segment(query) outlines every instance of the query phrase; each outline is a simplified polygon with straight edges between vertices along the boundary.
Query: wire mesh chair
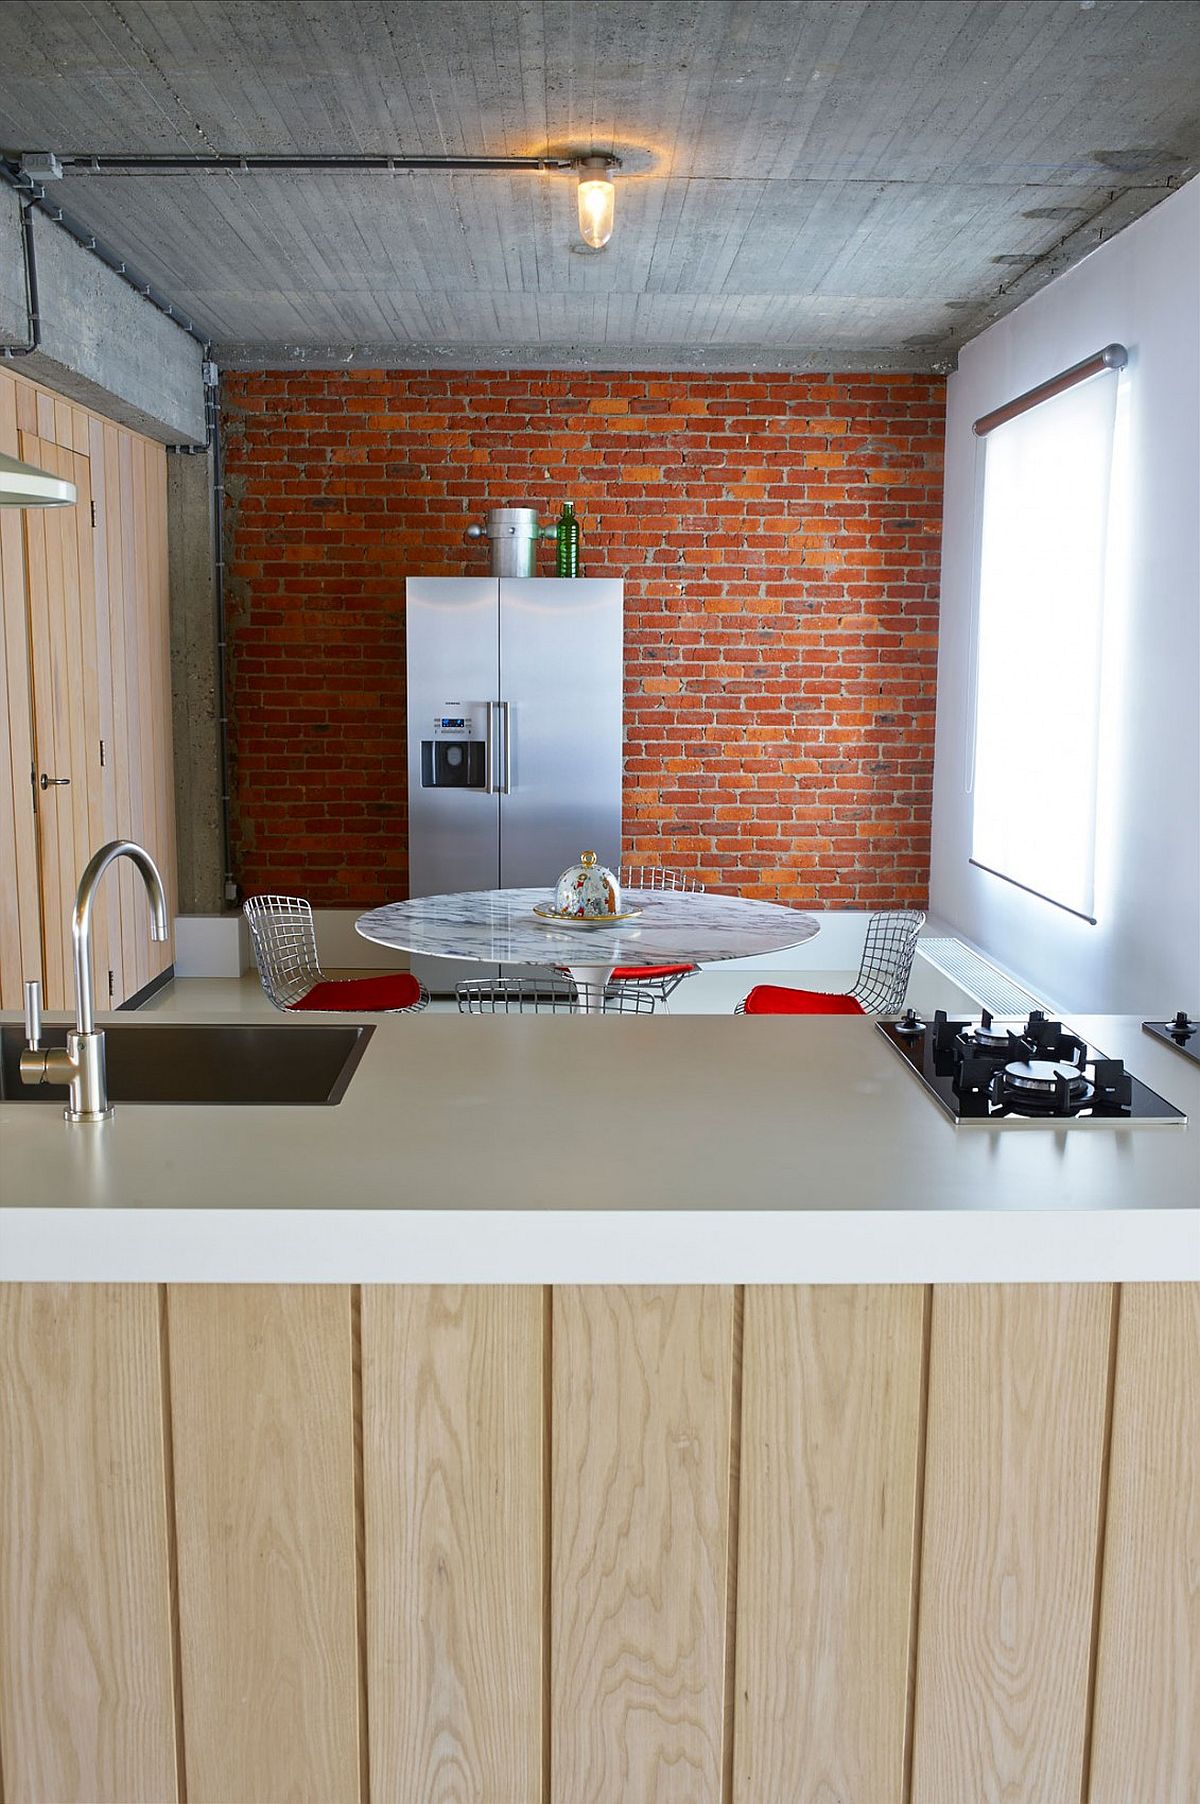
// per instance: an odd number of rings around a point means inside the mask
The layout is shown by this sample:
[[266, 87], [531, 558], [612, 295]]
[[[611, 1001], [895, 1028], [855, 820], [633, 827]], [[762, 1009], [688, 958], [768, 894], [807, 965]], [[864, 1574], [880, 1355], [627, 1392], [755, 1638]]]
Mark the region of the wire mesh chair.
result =
[[600, 986], [583, 983], [577, 985], [568, 978], [522, 978], [518, 979], [474, 980], [457, 983], [456, 992], [459, 1011], [465, 1013], [494, 1014], [574, 1014], [584, 1012], [602, 1012], [606, 1014], [649, 1014], [654, 1012], [656, 1000], [655, 994], [645, 987], [629, 985], [612, 985], [601, 991]]
[[348, 980], [328, 980], [319, 963], [311, 904], [303, 897], [268, 894], [249, 898], [243, 906], [262, 988], [276, 1009], [324, 1012], [418, 1012], [429, 1004], [428, 990], [408, 973], [393, 973]]
[[808, 1014], [886, 1014], [901, 1011], [904, 1003], [920, 930], [926, 918], [924, 911], [888, 910], [873, 914], [869, 920], [858, 975], [852, 987], [847, 992], [819, 992], [785, 986], [757, 985], [736, 1007], [735, 1014], [803, 1013]]
[[[627, 984], [650, 989], [667, 1010], [669, 996], [686, 978], [697, 974], [699, 967], [692, 963], [620, 967], [611, 974], [610, 987]], [[622, 865], [618, 874], [622, 890], [641, 890], [704, 893], [704, 885], [688, 872], [657, 866]]]
[[680, 870], [654, 866], [622, 865], [619, 872], [619, 882], [623, 889], [685, 891], [695, 893], [703, 893], [705, 886], [691, 874]]

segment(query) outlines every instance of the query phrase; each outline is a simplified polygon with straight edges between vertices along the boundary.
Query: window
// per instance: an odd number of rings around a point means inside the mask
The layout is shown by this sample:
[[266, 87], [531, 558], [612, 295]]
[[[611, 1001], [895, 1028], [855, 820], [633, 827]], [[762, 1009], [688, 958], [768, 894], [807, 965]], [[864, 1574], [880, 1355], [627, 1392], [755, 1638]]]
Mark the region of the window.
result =
[[984, 457], [976, 635], [975, 713], [972, 767], [972, 863], [1076, 914], [1093, 921], [1101, 661], [1110, 479], [1118, 382], [1100, 373], [1040, 400], [993, 425], [980, 420]]

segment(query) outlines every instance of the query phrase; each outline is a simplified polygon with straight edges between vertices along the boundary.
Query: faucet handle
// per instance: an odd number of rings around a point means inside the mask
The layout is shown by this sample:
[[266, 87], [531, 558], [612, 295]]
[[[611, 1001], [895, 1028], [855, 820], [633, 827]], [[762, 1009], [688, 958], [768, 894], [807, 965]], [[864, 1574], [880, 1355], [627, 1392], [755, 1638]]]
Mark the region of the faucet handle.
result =
[[28, 1050], [37, 1051], [41, 1049], [40, 1044], [42, 1021], [41, 985], [39, 980], [25, 980], [24, 985], [24, 1028]]

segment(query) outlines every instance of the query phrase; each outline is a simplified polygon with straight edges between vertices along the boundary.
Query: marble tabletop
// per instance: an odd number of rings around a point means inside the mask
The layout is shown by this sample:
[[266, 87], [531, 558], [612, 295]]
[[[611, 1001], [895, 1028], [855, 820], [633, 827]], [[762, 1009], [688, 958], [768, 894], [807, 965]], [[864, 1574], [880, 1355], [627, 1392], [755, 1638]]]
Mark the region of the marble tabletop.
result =
[[804, 943], [820, 931], [816, 918], [780, 904], [711, 893], [623, 890], [624, 907], [643, 910], [639, 918], [615, 927], [570, 928], [541, 923], [533, 913], [534, 905], [553, 906], [552, 889], [518, 888], [423, 897], [381, 906], [357, 919], [356, 929], [367, 940], [426, 955], [510, 964], [615, 965], [720, 961], [787, 949]]

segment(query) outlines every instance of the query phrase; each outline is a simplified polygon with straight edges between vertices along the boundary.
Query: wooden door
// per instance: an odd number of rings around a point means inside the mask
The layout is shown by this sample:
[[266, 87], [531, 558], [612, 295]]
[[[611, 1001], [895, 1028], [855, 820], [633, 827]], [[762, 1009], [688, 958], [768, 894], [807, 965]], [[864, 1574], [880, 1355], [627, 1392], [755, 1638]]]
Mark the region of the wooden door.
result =
[[[41, 978], [48, 1007], [69, 1008], [73, 1000], [70, 918], [79, 877], [93, 851], [118, 836], [144, 844], [160, 867], [172, 916], [176, 896], [166, 533], [166, 469], [164, 448], [0, 368], [0, 449], [74, 481], [79, 498], [72, 508], [0, 512], [0, 837], [11, 849], [6, 883], [0, 886], [0, 1007], [20, 1008], [23, 977]], [[97, 1006], [119, 1005], [165, 971], [174, 956], [171, 943], [151, 943], [145, 892], [130, 863], [122, 861], [97, 894], [93, 939]]]
[[[42, 909], [42, 934], [46, 1006], [57, 1009], [71, 1006], [73, 995], [71, 920], [78, 880], [92, 853], [112, 834], [113, 822], [105, 818], [103, 770], [106, 750], [101, 733], [90, 458], [24, 431], [20, 436], [20, 457], [75, 482], [78, 498], [73, 508], [27, 510], [24, 514], [28, 624], [33, 704], [34, 796]], [[114, 899], [102, 889], [95, 904], [92, 941], [97, 1005], [101, 1008], [123, 995], [119, 933], [114, 934]]]

